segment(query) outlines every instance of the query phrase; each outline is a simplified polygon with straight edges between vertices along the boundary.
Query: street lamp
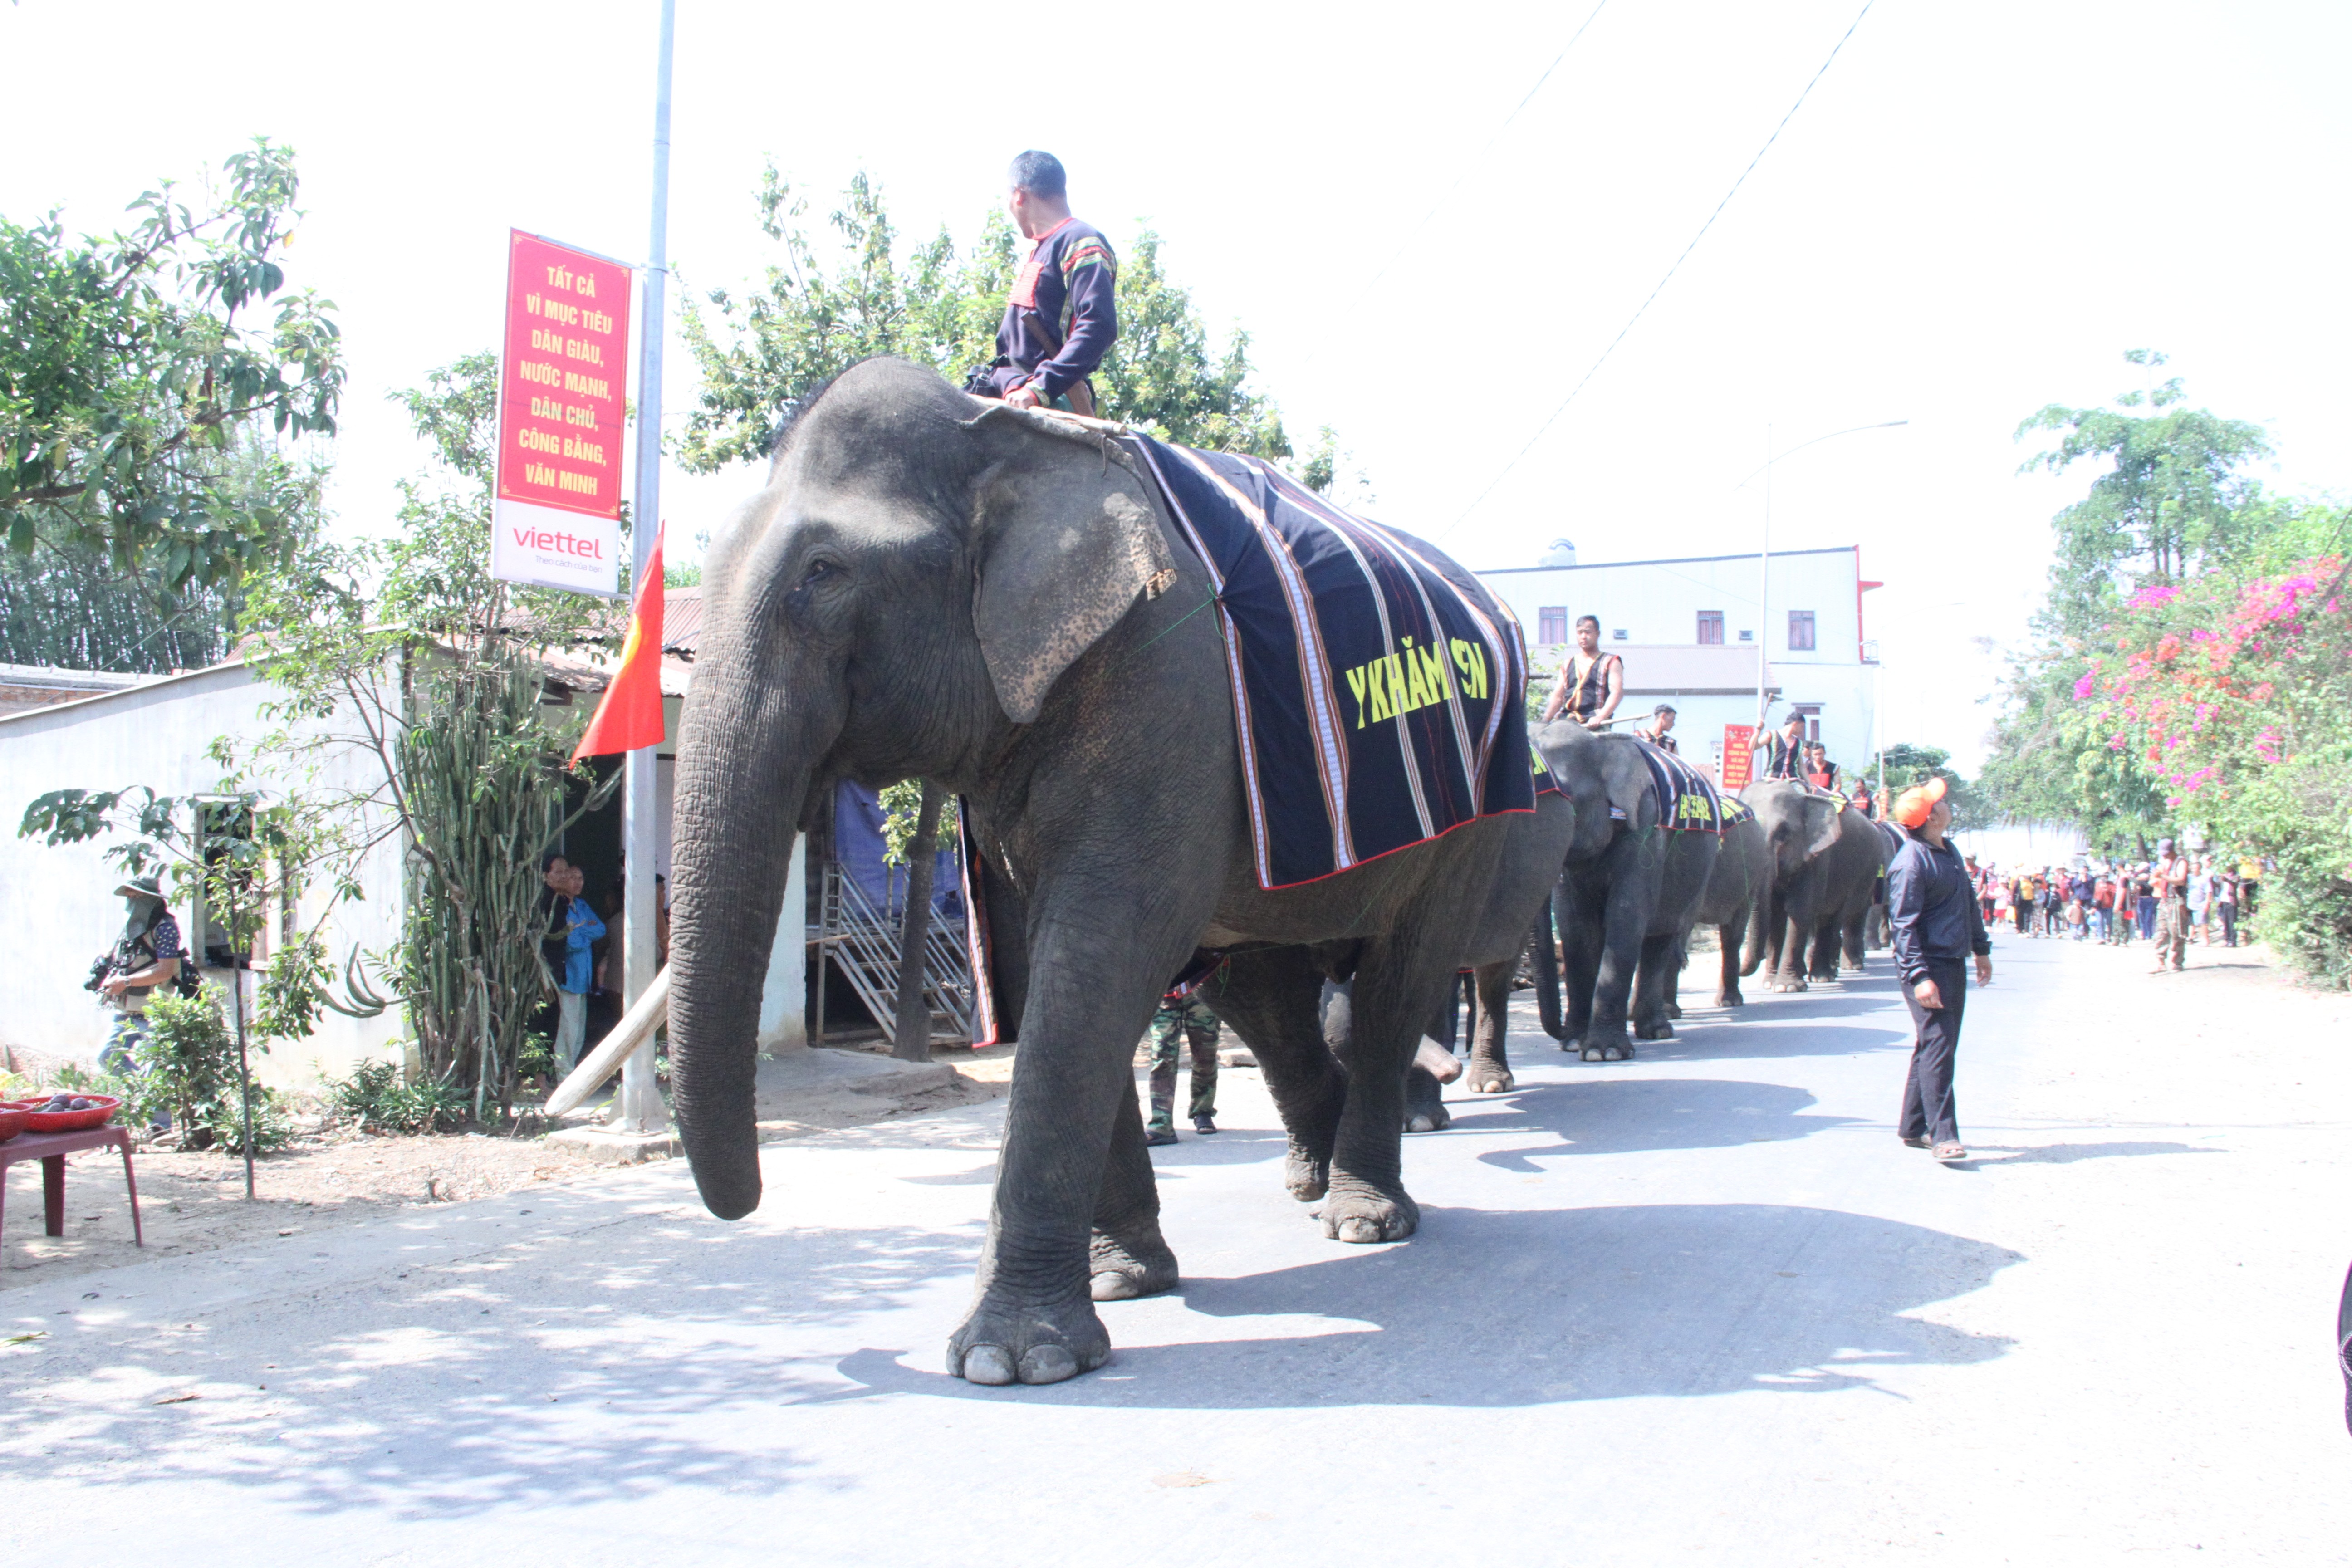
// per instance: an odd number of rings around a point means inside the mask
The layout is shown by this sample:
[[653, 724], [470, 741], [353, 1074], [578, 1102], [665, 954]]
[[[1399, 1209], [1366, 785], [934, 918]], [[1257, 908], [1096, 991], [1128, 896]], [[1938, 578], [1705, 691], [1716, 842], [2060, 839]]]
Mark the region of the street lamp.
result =
[[1769, 569], [1771, 510], [1771, 474], [1776, 463], [1809, 447], [1840, 437], [1864, 432], [1907, 426], [1908, 419], [1898, 419], [1828, 432], [1781, 451], [1772, 453], [1771, 426], [1768, 425], [1768, 457], [1765, 462], [1734, 487], [1735, 493], [1761, 474], [1765, 480], [1762, 542], [1759, 558], [1757, 699], [1757, 713], [1754, 740], [1760, 741], [1764, 733], [1768, 705], [1767, 690], [1769, 628]]

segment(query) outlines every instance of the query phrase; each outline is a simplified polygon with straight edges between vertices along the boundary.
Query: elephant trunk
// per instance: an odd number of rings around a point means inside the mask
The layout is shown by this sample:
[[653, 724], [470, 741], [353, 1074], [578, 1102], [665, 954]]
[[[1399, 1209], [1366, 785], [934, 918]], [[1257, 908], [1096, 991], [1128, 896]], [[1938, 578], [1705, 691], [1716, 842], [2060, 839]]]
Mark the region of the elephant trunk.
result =
[[675, 1107], [680, 1134], [700, 1195], [710, 1211], [723, 1219], [738, 1219], [758, 1206], [761, 1192], [754, 1102], [761, 1005], [814, 752], [778, 743], [790, 723], [773, 692], [736, 690], [724, 669], [706, 669], [682, 715], [673, 824], [671, 984], [668, 1032]]
[[1774, 877], [1769, 872], [1758, 879], [1750, 893], [1750, 913], [1743, 941], [1739, 974], [1744, 977], [1754, 974], [1763, 961], [1769, 938], [1768, 925], [1774, 912]]

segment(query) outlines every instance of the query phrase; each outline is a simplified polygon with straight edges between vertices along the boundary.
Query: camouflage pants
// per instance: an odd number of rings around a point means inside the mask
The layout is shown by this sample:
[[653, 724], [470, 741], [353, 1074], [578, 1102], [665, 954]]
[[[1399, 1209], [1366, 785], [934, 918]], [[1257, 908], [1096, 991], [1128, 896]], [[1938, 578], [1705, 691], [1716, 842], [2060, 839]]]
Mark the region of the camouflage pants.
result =
[[1218, 1064], [1216, 1047], [1220, 1026], [1215, 1015], [1196, 996], [1173, 1005], [1163, 1005], [1155, 1015], [1150, 1028], [1151, 1052], [1150, 1130], [1172, 1131], [1180, 1037], [1189, 1041], [1192, 1062], [1192, 1091], [1189, 1116], [1213, 1116]]
[[2158, 900], [2157, 965], [2159, 970], [2168, 965], [2177, 971], [2185, 967], [2185, 948], [2190, 922], [2190, 911], [2186, 899], [2169, 897]]

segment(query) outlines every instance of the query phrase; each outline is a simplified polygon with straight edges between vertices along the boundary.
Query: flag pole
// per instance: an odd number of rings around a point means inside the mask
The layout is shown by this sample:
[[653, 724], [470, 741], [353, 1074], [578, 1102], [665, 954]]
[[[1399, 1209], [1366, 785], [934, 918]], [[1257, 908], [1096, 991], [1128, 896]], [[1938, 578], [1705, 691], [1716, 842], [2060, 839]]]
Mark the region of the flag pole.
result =
[[[661, 0], [652, 179], [651, 234], [642, 288], [635, 494], [632, 524], [635, 587], [643, 589], [659, 529], [662, 387], [667, 267], [667, 223], [675, 0]], [[656, 965], [657, 744], [624, 753], [624, 837], [625, 865], [623, 943], [625, 1010], [636, 1005], [653, 984]], [[610, 1127], [629, 1133], [657, 1135], [667, 1131], [668, 1117], [656, 1083], [654, 1043], [650, 1036], [626, 1059]], [[660, 649], [648, 650], [658, 669]]]

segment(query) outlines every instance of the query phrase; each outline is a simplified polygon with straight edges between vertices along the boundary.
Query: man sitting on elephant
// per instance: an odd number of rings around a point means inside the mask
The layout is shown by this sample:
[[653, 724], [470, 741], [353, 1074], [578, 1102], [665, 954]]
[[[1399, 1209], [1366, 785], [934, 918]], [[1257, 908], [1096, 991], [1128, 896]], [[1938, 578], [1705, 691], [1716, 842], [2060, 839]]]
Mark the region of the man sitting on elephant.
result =
[[1015, 407], [1050, 406], [1092, 417], [1097, 409], [1089, 377], [1117, 341], [1116, 256], [1101, 232], [1072, 216], [1067, 201], [1066, 172], [1051, 153], [1032, 150], [1018, 154], [1012, 164], [1008, 209], [1021, 233], [1034, 244], [1015, 276], [997, 336], [998, 357], [975, 375], [967, 390], [982, 396], [1000, 397]]

